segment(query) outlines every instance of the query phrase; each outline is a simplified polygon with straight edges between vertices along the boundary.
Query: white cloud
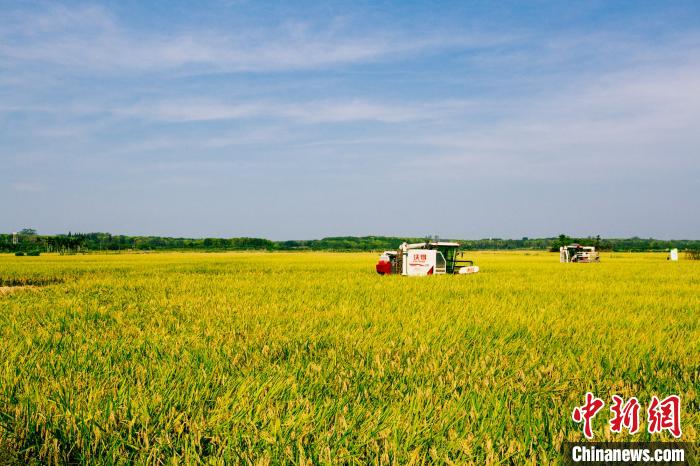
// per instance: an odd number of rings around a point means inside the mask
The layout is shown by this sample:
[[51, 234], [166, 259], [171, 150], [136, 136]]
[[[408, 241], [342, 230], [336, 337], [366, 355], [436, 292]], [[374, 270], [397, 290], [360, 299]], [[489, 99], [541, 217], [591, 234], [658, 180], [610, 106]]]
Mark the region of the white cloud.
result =
[[[232, 125], [209, 125], [205, 135], [147, 134], [119, 142], [113, 152], [166, 151], [186, 140], [191, 148], [222, 148], [238, 144], [292, 143], [342, 152], [344, 146], [360, 144], [356, 138], [310, 130], [305, 140], [294, 135], [293, 124], [390, 123], [368, 127], [362, 139], [379, 152], [389, 146], [421, 146], [426, 155], [413, 160], [408, 152], [401, 159], [412, 163], [440, 160], [449, 165], [524, 166], [539, 168], [539, 164], [570, 163], [584, 159], [591, 164], [616, 163], [621, 166], [645, 155], [645, 163], [662, 164], [660, 144], [667, 146], [672, 157], [687, 158], [688, 149], [700, 144], [695, 126], [700, 117], [700, 44], [697, 34], [680, 34], [654, 42], [608, 33], [545, 35], [518, 45], [475, 56], [477, 66], [518, 67], [529, 61], [543, 69], [524, 76], [489, 71], [482, 76], [453, 76], [440, 70], [435, 83], [426, 78], [425, 87], [435, 86], [444, 96], [453, 90], [444, 83], [463, 85], [473, 79], [500, 80], [496, 92], [474, 93], [472, 88], [458, 94], [462, 99], [436, 99], [427, 91], [414, 95], [410, 88], [388, 100], [356, 93], [356, 97], [330, 97], [327, 89], [307, 101], [290, 93], [289, 99], [225, 97], [226, 91], [188, 93], [188, 89], [170, 89], [145, 96], [128, 90], [120, 101], [118, 88], [109, 96], [75, 92], [58, 104], [42, 102], [26, 103], [25, 93], [0, 105], [0, 112], [46, 112], [67, 117], [60, 127], [33, 128], [32, 134], [61, 137], [108, 130], [117, 118], [160, 123], [208, 122], [234, 120], [272, 120], [249, 125], [233, 136], [224, 134]], [[297, 22], [271, 29], [227, 32], [188, 31], [171, 34], [144, 34], [128, 30], [108, 12], [96, 7], [73, 9], [58, 7], [43, 15], [15, 15], [0, 44], [0, 55], [16, 63], [24, 61], [75, 67], [78, 71], [133, 71], [166, 70], [191, 66], [238, 71], [310, 68], [391, 58], [394, 54], [416, 53], [448, 47], [478, 47], [509, 43], [513, 38], [497, 34], [490, 36], [410, 36], [405, 32], [375, 32], [365, 36], [336, 26], [320, 29]], [[585, 73], [559, 66], [563, 63], [586, 62]], [[534, 91], [519, 88], [526, 79], [536, 84]], [[268, 127], [282, 128], [271, 138]]]
[[116, 115], [170, 122], [185, 122], [263, 118], [281, 119], [293, 122], [312, 123], [336, 123], [358, 121], [370, 121], [392, 123], [432, 119], [454, 113], [458, 107], [453, 101], [423, 104], [417, 103], [401, 105], [373, 102], [364, 99], [344, 100], [327, 100], [303, 102], [278, 102], [264, 101], [249, 103], [230, 104], [211, 100], [175, 100], [150, 102], [130, 106], [116, 107], [111, 111]]
[[349, 63], [368, 62], [450, 47], [480, 47], [501, 43], [510, 37], [493, 35], [447, 35], [435, 34], [429, 37], [415, 37], [388, 31], [365, 34], [352, 29], [338, 30], [334, 28], [312, 27], [296, 22], [290, 22], [273, 28], [226, 31], [194, 30], [170, 33], [144, 33], [127, 29], [109, 12], [98, 7], [68, 8], [55, 5], [42, 14], [15, 13], [0, 21], [0, 26], [6, 33], [0, 32], [0, 57], [16, 62], [50, 64], [78, 70], [91, 70], [101, 72], [135, 72], [186, 68], [190, 71], [230, 71], [234, 72], [306, 69]]
[[[438, 155], [430, 160], [447, 166], [490, 169], [495, 167], [531, 174], [542, 171], [542, 167], [557, 170], [563, 167], [586, 167], [591, 170], [610, 169], [638, 169], [643, 166], [657, 168], [671, 165], [688, 168], [697, 167], [700, 136], [696, 126], [700, 116], [700, 55], [690, 55], [680, 62], [663, 62], [652, 67], [646, 66], [601, 75], [597, 78], [577, 80], [575, 86], [541, 95], [525, 98], [510, 104], [507, 111], [487, 123], [461, 124], [460, 130], [440, 130], [432, 134], [422, 134], [410, 139], [412, 143], [435, 148]], [[424, 165], [426, 160], [414, 160], [409, 165]]]

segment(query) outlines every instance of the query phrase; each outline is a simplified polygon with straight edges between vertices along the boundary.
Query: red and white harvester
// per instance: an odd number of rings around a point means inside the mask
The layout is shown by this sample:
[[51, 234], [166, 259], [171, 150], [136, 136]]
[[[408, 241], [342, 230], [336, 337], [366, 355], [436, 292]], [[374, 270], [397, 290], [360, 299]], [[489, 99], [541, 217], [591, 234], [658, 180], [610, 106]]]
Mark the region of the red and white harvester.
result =
[[449, 274], [467, 274], [479, 272], [479, 267], [474, 265], [473, 261], [461, 259], [462, 253], [458, 253], [461, 258], [457, 259], [459, 243], [447, 242], [428, 242], [409, 244], [404, 242], [397, 251], [385, 251], [381, 254], [375, 270], [381, 275], [396, 274], [407, 276], [419, 276]]

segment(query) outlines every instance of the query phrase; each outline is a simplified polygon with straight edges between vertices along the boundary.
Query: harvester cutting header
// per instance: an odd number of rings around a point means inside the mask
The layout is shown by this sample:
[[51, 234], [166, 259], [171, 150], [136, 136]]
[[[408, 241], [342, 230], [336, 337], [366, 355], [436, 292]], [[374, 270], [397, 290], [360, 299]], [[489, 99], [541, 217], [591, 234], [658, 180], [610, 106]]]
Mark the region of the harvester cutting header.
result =
[[380, 275], [391, 274], [398, 274], [406, 276], [420, 276], [446, 274], [464, 274], [475, 273], [479, 271], [479, 267], [474, 265], [473, 261], [461, 259], [462, 253], [458, 253], [461, 258], [457, 259], [459, 243], [447, 242], [428, 242], [408, 244], [404, 242], [397, 251], [384, 251], [380, 256], [379, 261], [376, 265], [376, 270]]

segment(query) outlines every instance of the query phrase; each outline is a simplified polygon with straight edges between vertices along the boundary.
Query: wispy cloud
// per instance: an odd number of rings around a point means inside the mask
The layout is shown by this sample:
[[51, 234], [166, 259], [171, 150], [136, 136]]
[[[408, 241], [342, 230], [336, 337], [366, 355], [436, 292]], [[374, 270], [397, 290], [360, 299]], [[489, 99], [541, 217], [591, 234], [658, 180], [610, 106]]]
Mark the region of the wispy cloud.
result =
[[[482, 103], [478, 100], [454, 99], [422, 102], [406, 101], [399, 103], [364, 98], [346, 99], [333, 98], [296, 100], [266, 99], [237, 101], [230, 98], [193, 98], [181, 97], [159, 98], [142, 98], [136, 103], [127, 103], [105, 100], [93, 97], [56, 105], [46, 104], [0, 103], [0, 114], [23, 113], [42, 114], [74, 118], [105, 117], [128, 118], [155, 122], [176, 123], [233, 120], [267, 119], [310, 124], [362, 122], [401, 123], [405, 122], [437, 120], [456, 116], [475, 109]], [[75, 128], [62, 127], [58, 128], [43, 128], [38, 131], [42, 134], [71, 134]], [[105, 124], [91, 120], [81, 123], [81, 127], [103, 127]]]
[[482, 47], [509, 40], [507, 36], [476, 34], [453, 35], [436, 33], [430, 36], [415, 37], [391, 30], [367, 33], [322, 26], [313, 27], [297, 20], [272, 27], [231, 31], [189, 30], [165, 34], [137, 32], [124, 27], [111, 13], [99, 7], [68, 8], [61, 6], [50, 6], [46, 12], [29, 14], [21, 12], [9, 14], [0, 23], [5, 34], [0, 33], [0, 56], [7, 60], [57, 65], [73, 69], [109, 72], [147, 71], [185, 68], [191, 72], [202, 71], [223, 71], [236, 72], [304, 69], [351, 63], [368, 62], [453, 47]]
[[[577, 164], [595, 170], [653, 167], [657, 168], [673, 164], [683, 171], [697, 166], [697, 157], [692, 155], [700, 145], [700, 134], [696, 129], [696, 122], [700, 120], [700, 57], [691, 55], [678, 62], [664, 62], [664, 66], [634, 68], [577, 81], [577, 85], [541, 96], [530, 97], [511, 104], [507, 112], [486, 124], [466, 124], [458, 131], [442, 129], [432, 134], [421, 134], [409, 139], [413, 143], [435, 148], [439, 154], [429, 163], [438, 162], [447, 166], [487, 170], [498, 167], [532, 175], [538, 173], [545, 175]], [[416, 159], [408, 164], [422, 166], [426, 160]]]
[[[114, 218], [118, 225], [149, 195], [154, 209], [179, 196], [213, 218], [223, 212], [269, 208], [270, 218], [303, 217], [316, 207], [308, 229], [327, 223], [324, 211], [338, 212], [344, 219], [357, 218], [357, 211], [382, 208], [381, 218], [399, 190], [406, 201], [418, 206], [428, 198], [422, 193], [395, 189], [418, 175], [442, 194], [435, 215], [455, 222], [454, 211], [486, 192], [470, 209], [483, 209], [483, 221], [517, 203], [565, 202], [562, 192], [597, 200], [603, 208], [610, 197], [596, 192], [601, 185], [635, 200], [651, 181], [666, 194], [648, 193], [647, 202], [678, 204], [677, 189], [685, 189], [684, 199], [697, 199], [700, 93], [700, 32], [691, 22], [660, 19], [654, 32], [647, 31], [647, 13], [662, 9], [643, 4], [631, 15], [606, 7], [580, 7], [581, 19], [569, 12], [541, 19], [528, 10], [512, 15], [470, 7], [442, 10], [425, 19], [425, 4], [414, 10], [398, 2], [390, 7], [348, 6], [349, 17], [340, 19], [335, 8], [276, 7], [271, 16], [252, 4], [231, 8], [219, 19], [204, 6], [196, 17], [174, 9], [163, 19], [161, 7], [112, 4], [108, 7], [40, 2], [10, 6], [0, 16], [0, 158], [0, 190], [7, 196], [50, 189], [58, 204], [72, 197], [91, 200], [102, 192], [106, 203], [125, 212]], [[202, 192], [216, 186], [216, 195], [202, 202]], [[650, 227], [633, 232], [655, 231], [650, 219], [635, 224]], [[574, 183], [566, 178], [567, 173], [586, 173]], [[605, 27], [598, 21], [601, 9], [609, 13]], [[386, 16], [393, 7], [401, 10], [400, 18]], [[274, 210], [281, 200], [289, 201], [288, 209]], [[221, 200], [220, 209], [212, 211], [212, 198]], [[366, 197], [355, 206], [346, 200]], [[616, 218], [619, 212], [609, 208], [609, 218]], [[14, 218], [31, 210], [23, 206]], [[27, 202], [40, 196], [24, 195]]]
[[469, 104], [450, 101], [442, 102], [394, 104], [369, 101], [365, 99], [345, 100], [329, 100], [298, 102], [277, 102], [265, 101], [250, 103], [231, 104], [209, 100], [190, 100], [174, 99], [160, 102], [148, 102], [136, 105], [117, 107], [111, 111], [116, 115], [170, 122], [187, 122], [262, 118], [281, 119], [301, 123], [337, 123], [359, 121], [393, 123], [434, 119], [451, 114]]

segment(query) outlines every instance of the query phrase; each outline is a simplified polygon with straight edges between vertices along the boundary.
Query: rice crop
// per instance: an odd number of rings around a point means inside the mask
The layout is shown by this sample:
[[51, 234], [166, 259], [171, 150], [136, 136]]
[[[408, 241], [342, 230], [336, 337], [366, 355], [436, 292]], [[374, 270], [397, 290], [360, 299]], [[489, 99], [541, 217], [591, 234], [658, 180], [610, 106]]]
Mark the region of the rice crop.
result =
[[700, 414], [697, 389], [700, 385], [700, 262], [668, 262], [663, 254], [603, 254], [599, 264], [559, 264], [557, 254], [538, 252], [469, 253], [482, 270], [470, 276], [380, 277], [374, 272], [375, 254], [323, 253], [181, 253], [19, 257], [0, 255], [0, 286], [28, 286], [0, 296], [0, 462], [34, 463], [145, 464], [386, 464], [467, 463], [545, 464], [559, 461], [562, 441], [584, 439], [580, 425], [572, 422], [571, 413], [589, 390], [606, 401], [605, 413], [596, 418], [594, 432], [596, 440], [669, 439], [668, 434], [611, 434], [606, 414], [612, 394], [637, 397], [645, 407], [651, 396], [681, 395], [683, 440], [697, 442]]

